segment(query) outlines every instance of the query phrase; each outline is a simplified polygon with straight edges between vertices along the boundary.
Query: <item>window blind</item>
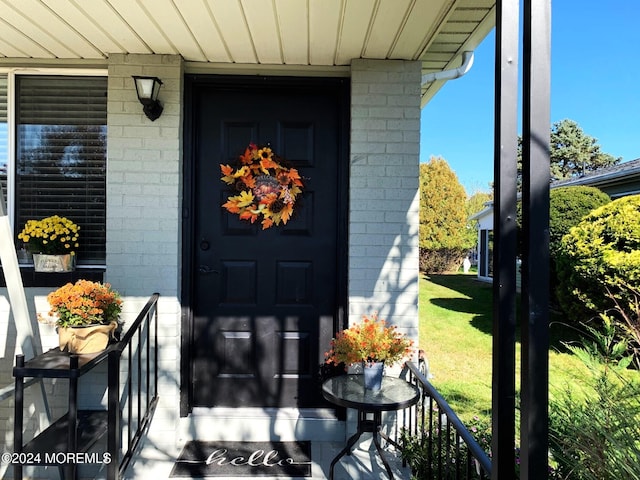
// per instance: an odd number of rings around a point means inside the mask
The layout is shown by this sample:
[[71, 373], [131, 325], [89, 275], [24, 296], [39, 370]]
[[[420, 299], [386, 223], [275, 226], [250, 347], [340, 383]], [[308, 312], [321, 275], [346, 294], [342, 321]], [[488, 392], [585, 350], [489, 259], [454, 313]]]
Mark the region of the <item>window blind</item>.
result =
[[7, 206], [7, 185], [8, 151], [8, 135], [7, 112], [7, 75], [0, 75], [0, 184], [4, 196], [5, 204]]
[[16, 231], [20, 231], [28, 219], [39, 219], [55, 214], [66, 217], [80, 226], [80, 246], [77, 252], [79, 264], [101, 264], [105, 263], [106, 223], [106, 166], [107, 78], [100, 77], [19, 76], [16, 81], [17, 94], [16, 123]]

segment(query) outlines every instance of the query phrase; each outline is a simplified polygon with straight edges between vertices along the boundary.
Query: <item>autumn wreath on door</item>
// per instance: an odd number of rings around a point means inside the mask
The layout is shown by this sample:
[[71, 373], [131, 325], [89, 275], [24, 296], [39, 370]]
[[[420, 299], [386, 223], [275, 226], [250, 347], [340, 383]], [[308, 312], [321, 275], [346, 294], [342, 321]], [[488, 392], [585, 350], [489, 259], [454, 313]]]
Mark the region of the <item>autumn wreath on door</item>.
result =
[[238, 195], [230, 195], [222, 206], [231, 213], [239, 215], [240, 219], [254, 222], [261, 219], [262, 228], [267, 229], [275, 225], [286, 224], [293, 214], [297, 197], [301, 194], [303, 186], [302, 179], [296, 169], [285, 166], [283, 160], [275, 154], [269, 146], [259, 146], [250, 142], [243, 155], [239, 155], [239, 164], [235, 168], [229, 165], [220, 165], [223, 176], [221, 180], [227, 184], [234, 187]]

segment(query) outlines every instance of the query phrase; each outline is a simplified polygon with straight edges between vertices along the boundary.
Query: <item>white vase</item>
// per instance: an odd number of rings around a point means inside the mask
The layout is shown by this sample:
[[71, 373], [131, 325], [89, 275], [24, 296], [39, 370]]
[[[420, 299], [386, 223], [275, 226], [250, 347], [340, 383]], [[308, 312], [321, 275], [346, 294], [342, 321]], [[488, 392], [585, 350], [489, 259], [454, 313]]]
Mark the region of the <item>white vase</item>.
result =
[[384, 362], [363, 362], [364, 388], [373, 391], [377, 391], [381, 389], [381, 386], [384, 368]]

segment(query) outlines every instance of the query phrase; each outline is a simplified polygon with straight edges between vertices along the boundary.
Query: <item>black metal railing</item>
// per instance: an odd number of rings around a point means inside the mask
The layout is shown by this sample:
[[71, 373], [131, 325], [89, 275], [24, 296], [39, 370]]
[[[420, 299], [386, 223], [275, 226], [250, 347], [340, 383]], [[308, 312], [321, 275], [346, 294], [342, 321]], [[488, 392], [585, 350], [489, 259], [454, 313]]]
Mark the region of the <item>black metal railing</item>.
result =
[[418, 478], [424, 478], [438, 480], [444, 479], [459, 480], [482, 480], [491, 478], [491, 461], [489, 457], [444, 399], [430, 383], [421, 369], [412, 362], [407, 362], [406, 379], [419, 387], [422, 393], [419, 403], [405, 411], [400, 426], [403, 430], [405, 438], [410, 437], [421, 446], [419, 450], [422, 456], [420, 460], [421, 474]]
[[116, 480], [123, 475], [136, 452], [136, 448], [149, 426], [158, 401], [158, 311], [157, 306], [159, 294], [152, 295], [131, 326], [120, 340], [108, 354], [108, 430], [107, 447], [111, 460], [107, 469], [108, 480]]

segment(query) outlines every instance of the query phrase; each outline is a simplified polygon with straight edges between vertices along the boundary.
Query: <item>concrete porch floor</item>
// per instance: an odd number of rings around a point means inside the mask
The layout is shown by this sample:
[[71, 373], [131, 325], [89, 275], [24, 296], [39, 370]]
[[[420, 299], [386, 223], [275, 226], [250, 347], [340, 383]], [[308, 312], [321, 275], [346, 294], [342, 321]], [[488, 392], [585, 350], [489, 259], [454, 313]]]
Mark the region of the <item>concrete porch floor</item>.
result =
[[[343, 456], [334, 469], [334, 480], [387, 479], [387, 474], [373, 443], [371, 434], [363, 434], [352, 450], [352, 454]], [[136, 455], [135, 460], [129, 467], [124, 478], [128, 480], [152, 479], [157, 480], [168, 479], [175, 460], [163, 452], [150, 445], [143, 445], [141, 451]], [[301, 480], [321, 480], [328, 479], [331, 461], [344, 447], [346, 443], [322, 441], [311, 441], [312, 477], [292, 477]], [[385, 456], [393, 472], [395, 478], [399, 480], [407, 480], [411, 477], [409, 467], [403, 468], [401, 459], [391, 446], [384, 446]], [[260, 480], [279, 480], [284, 477], [273, 477], [259, 476]], [[246, 477], [232, 477], [227, 480], [235, 478], [248, 478]], [[207, 477], [211, 478], [223, 478], [221, 477]]]

